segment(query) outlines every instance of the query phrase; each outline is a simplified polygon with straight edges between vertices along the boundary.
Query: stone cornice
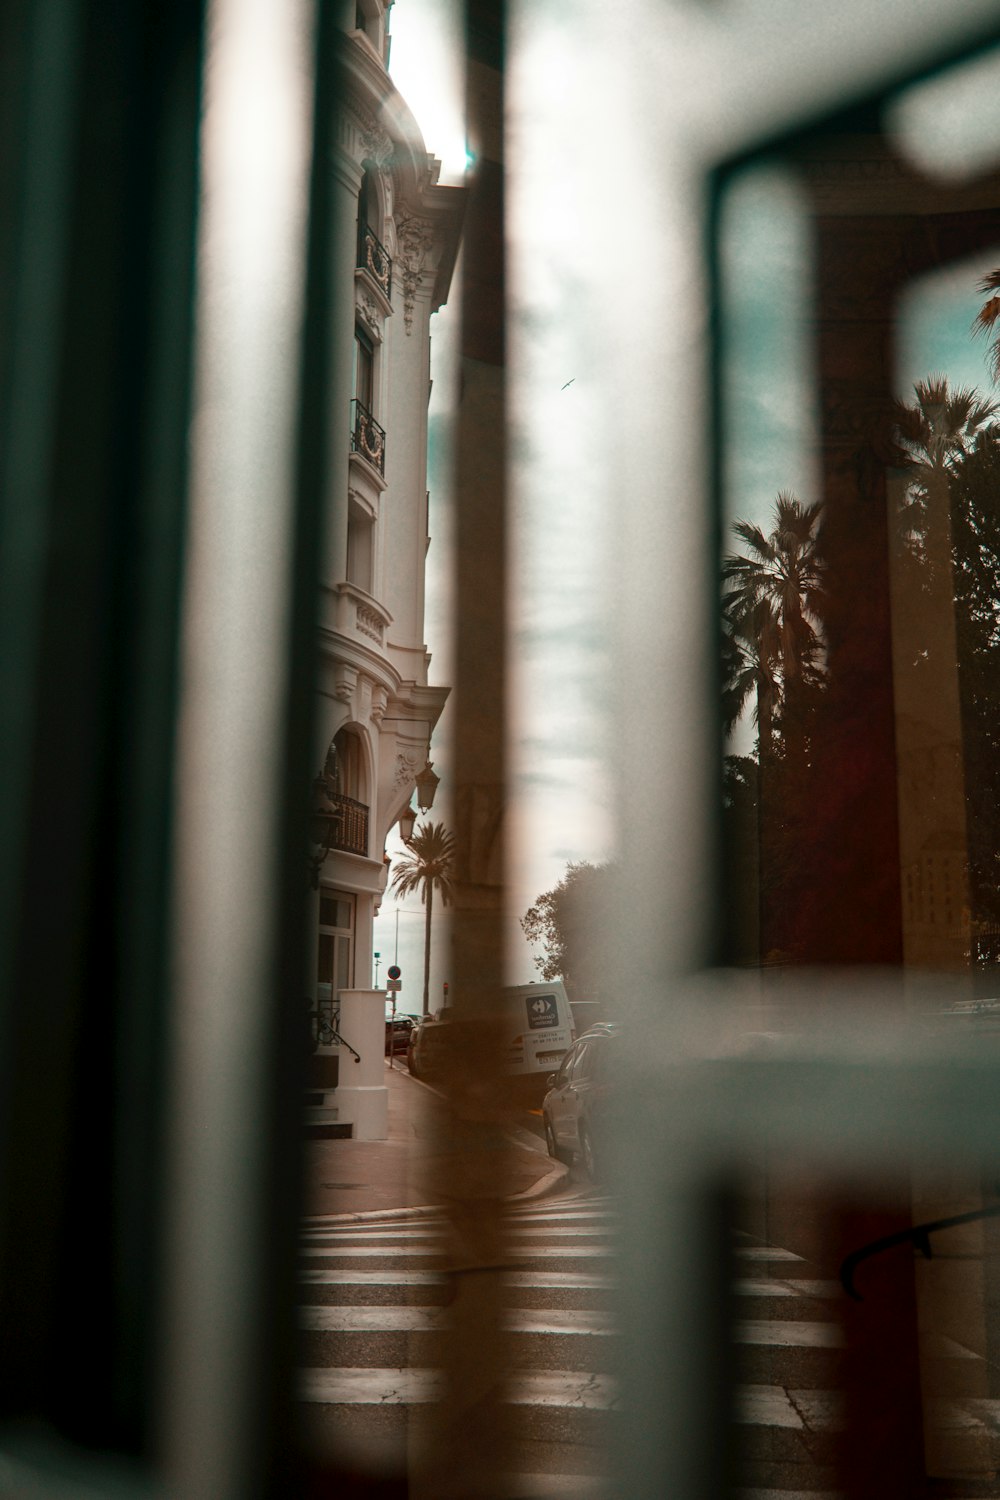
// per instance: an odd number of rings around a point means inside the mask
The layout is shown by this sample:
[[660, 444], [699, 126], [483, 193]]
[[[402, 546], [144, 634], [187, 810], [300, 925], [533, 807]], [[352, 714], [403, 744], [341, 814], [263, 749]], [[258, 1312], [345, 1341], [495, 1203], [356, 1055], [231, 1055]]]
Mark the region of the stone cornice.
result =
[[[364, 673], [381, 686], [391, 695], [397, 693], [402, 683], [401, 677], [383, 653], [376, 648], [365, 645], [356, 634], [348, 635], [335, 629], [321, 626], [319, 630], [320, 658], [323, 665], [346, 664]], [[322, 666], [319, 688], [323, 692]]]
[[[391, 181], [392, 216], [386, 239], [396, 241], [388, 247], [403, 267], [404, 315], [410, 332], [415, 298], [425, 279], [430, 278], [432, 312], [446, 301], [457, 253], [467, 190], [438, 184], [440, 163], [428, 153], [415, 118], [370, 48], [362, 47], [353, 36], [340, 37], [341, 77], [337, 103], [338, 118], [336, 135], [341, 152], [349, 157], [360, 175], [364, 162], [374, 163]], [[404, 243], [399, 226], [404, 224], [408, 227]]]

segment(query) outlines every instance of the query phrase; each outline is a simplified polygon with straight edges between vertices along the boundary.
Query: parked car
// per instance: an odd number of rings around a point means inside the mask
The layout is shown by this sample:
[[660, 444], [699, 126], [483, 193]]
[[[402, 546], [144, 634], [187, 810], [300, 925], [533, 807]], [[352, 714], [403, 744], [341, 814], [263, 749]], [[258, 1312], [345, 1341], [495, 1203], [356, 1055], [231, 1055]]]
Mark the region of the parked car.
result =
[[437, 1071], [439, 1052], [436, 1034], [442, 1023], [446, 1022], [451, 1013], [450, 1007], [444, 1007], [426, 1017], [414, 1018], [416, 1023], [409, 1036], [406, 1051], [406, 1059], [409, 1070], [415, 1077], [426, 1079]]
[[397, 1013], [393, 1016], [391, 1006], [386, 1006], [385, 1056], [407, 1052], [410, 1036], [414, 1027], [418, 1023], [420, 1018], [406, 1013]]
[[542, 1108], [546, 1145], [551, 1156], [568, 1164], [578, 1158], [591, 1182], [599, 1179], [603, 1150], [607, 1137], [613, 1051], [619, 1029], [614, 1023], [602, 1023], [591, 1028], [578, 1039], [566, 1054], [557, 1072], [550, 1076]]

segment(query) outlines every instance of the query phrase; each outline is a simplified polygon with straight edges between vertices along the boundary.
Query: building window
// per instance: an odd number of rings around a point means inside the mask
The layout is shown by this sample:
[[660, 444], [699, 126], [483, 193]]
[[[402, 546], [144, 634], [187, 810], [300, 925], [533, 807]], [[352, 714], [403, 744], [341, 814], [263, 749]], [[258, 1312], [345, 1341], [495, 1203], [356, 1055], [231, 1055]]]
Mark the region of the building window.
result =
[[366, 168], [358, 198], [358, 234], [357, 267], [367, 272], [387, 298], [391, 298], [391, 281], [392, 261], [379, 236], [382, 219], [374, 173], [371, 168]]
[[340, 729], [335, 737], [328, 766], [334, 791], [364, 802], [366, 789], [363, 767], [362, 745], [359, 736], [349, 729]]
[[374, 347], [371, 340], [359, 326], [355, 330], [353, 388], [355, 397], [371, 414], [374, 404]]
[[371, 595], [373, 589], [374, 524], [370, 516], [351, 507], [348, 516], [347, 555], [347, 580]]
[[327, 887], [321, 887], [316, 981], [317, 1005], [321, 1018], [331, 1024], [338, 1011], [340, 990], [354, 987], [354, 949], [355, 899], [353, 895]]

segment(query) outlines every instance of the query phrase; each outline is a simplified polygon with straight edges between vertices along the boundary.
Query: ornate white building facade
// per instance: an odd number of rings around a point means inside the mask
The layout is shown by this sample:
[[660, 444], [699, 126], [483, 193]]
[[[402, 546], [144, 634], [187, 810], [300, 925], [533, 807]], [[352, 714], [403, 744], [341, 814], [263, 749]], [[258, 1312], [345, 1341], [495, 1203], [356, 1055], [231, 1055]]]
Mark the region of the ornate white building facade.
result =
[[[317, 1122], [337, 1120], [338, 1131], [372, 1139], [385, 1132], [386, 1095], [382, 1071], [383, 997], [371, 989], [373, 924], [386, 884], [385, 839], [410, 802], [416, 778], [428, 764], [431, 735], [449, 690], [428, 684], [429, 655], [424, 642], [424, 568], [428, 545], [427, 410], [430, 388], [430, 316], [447, 298], [459, 241], [464, 192], [438, 183], [439, 163], [427, 153], [417, 123], [388, 76], [388, 7], [380, 0], [357, 0], [354, 29], [342, 38], [343, 68], [339, 80], [333, 161], [338, 262], [331, 268], [332, 453], [327, 550], [323, 559], [316, 804], [320, 811], [314, 864], [318, 1048], [312, 1060], [313, 1114]], [[370, 1056], [372, 1036], [379, 1038], [377, 1059]]]

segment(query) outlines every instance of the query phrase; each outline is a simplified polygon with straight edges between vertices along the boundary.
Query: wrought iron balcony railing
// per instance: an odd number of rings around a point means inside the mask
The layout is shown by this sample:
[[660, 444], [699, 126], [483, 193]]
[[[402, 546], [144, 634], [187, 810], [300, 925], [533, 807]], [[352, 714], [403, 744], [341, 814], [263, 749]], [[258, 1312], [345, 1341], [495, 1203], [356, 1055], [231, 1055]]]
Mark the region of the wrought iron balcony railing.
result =
[[366, 856], [368, 849], [368, 829], [369, 809], [364, 803], [340, 793], [332, 793], [330, 799], [338, 816], [331, 820], [333, 825], [330, 846], [333, 850]]
[[352, 403], [353, 419], [352, 444], [354, 450], [371, 464], [384, 476], [385, 442], [385, 432], [362, 402], [356, 398]]
[[388, 253], [369, 226], [363, 223], [359, 225], [358, 248], [358, 267], [367, 271], [387, 298], [391, 298], [392, 270], [392, 262]]

